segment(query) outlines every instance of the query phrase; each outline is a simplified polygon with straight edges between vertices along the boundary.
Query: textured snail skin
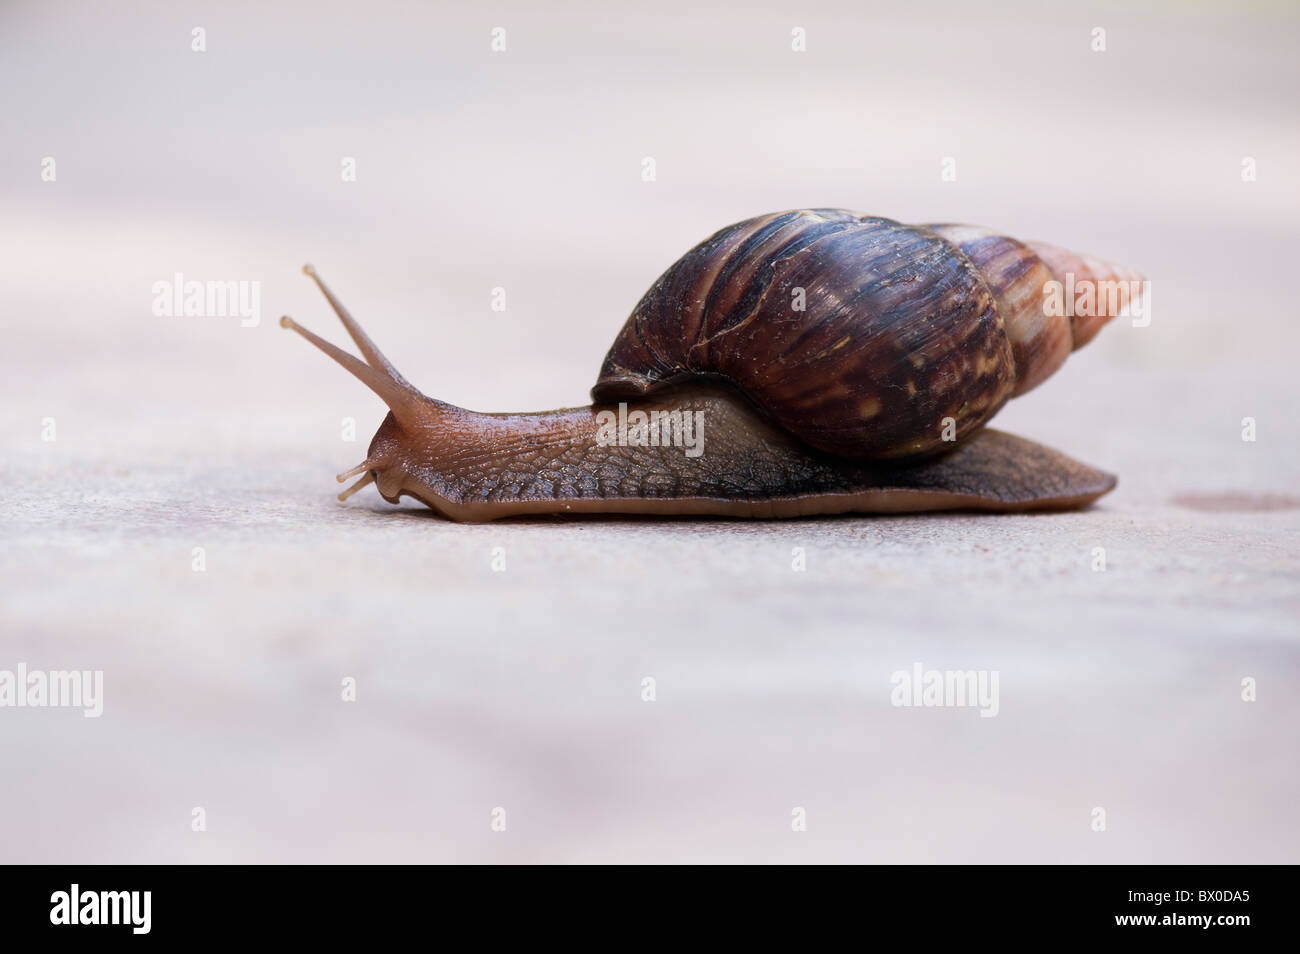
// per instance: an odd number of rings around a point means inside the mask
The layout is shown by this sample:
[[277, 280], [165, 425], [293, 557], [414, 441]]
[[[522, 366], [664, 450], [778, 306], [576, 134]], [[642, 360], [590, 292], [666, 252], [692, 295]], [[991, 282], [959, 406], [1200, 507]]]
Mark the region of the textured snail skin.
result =
[[[390, 407], [364, 462], [338, 479], [365, 474], [340, 500], [372, 482], [388, 502], [411, 496], [452, 520], [475, 521], [538, 514], [624, 514], [768, 518], [847, 513], [893, 513], [956, 509], [1012, 512], [1083, 507], [1115, 487], [1115, 478], [1036, 443], [982, 427], [1006, 400], [1039, 384], [1113, 315], [1080, 318], [1045, 314], [1043, 285], [1072, 269], [1077, 279], [1133, 280], [1137, 275], [1048, 245], [1025, 243], [966, 225], [911, 226], [837, 210], [803, 210], [760, 217], [723, 229], [671, 266], [643, 298], [612, 345], [593, 391], [593, 406], [527, 414], [481, 414], [426, 397], [401, 376], [309, 266], [305, 269], [316, 281], [361, 352], [364, 362], [283, 317], [281, 324], [300, 333], [375, 391]], [[704, 453], [689, 457], [681, 447], [601, 445], [598, 416], [620, 402], [632, 410], [703, 414]]]
[[893, 513], [959, 509], [1011, 512], [1082, 507], [1115, 487], [1115, 478], [1031, 441], [987, 428], [948, 454], [906, 465], [854, 462], [812, 450], [764, 420], [744, 399], [723, 385], [689, 385], [636, 406], [642, 409], [703, 411], [708, 428], [705, 454], [691, 460], [679, 447], [601, 447], [596, 442], [598, 406], [526, 415], [487, 415], [453, 409], [440, 412], [439, 426], [414, 430], [402, 426], [390, 413], [371, 444], [368, 460], [383, 462], [375, 481], [381, 496], [394, 504], [405, 494], [448, 517], [460, 521], [486, 521], [502, 517], [549, 514], [624, 514], [774, 518], [850, 513]]

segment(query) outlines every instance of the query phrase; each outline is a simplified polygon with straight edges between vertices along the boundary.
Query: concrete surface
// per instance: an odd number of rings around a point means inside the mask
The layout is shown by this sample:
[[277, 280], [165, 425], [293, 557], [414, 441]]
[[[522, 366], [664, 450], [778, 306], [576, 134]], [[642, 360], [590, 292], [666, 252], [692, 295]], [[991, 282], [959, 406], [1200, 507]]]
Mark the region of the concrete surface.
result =
[[[263, 8], [152, 3], [124, 13], [33, 4], [0, 13], [3, 350], [0, 434], [0, 668], [103, 670], [104, 715], [90, 720], [74, 709], [0, 708], [0, 861], [796, 861], [1295, 862], [1299, 860], [1300, 452], [1296, 421], [1297, 17], [1293, 7], [1060, 10], [870, 7], [612, 10], [574, 5], [548, 15], [508, 3], [485, 15], [418, 6]], [[383, 409], [369, 393], [274, 322], [283, 311], [341, 343], [345, 336], [298, 267], [311, 259], [407, 376], [434, 396], [487, 411], [580, 404], [624, 315], [663, 267], [714, 228], [764, 210], [835, 204], [909, 220], [970, 220], [1132, 264], [1154, 283], [1151, 327], [1112, 326], [1043, 387], [1006, 408], [996, 423], [1120, 474], [1120, 488], [1089, 512], [1019, 517], [956, 515], [773, 523], [549, 520], [461, 527], [363, 493], [340, 506], [332, 475], [358, 462]], [[261, 322], [154, 316], [151, 285], [180, 271], [193, 278], [261, 281]], [[1000, 709], [893, 707], [891, 674], [913, 668], [998, 671]], [[507, 27], [508, 51], [491, 54], [489, 30]], [[1105, 54], [1087, 48], [1098, 22], [1109, 30]], [[957, 158], [957, 181], [939, 181], [943, 156]], [[809, 31], [806, 54], [788, 48], [797, 25]], [[207, 53], [190, 51], [192, 27], [206, 28]], [[357, 182], [340, 181], [344, 156], [357, 158]], [[1256, 158], [1258, 181], [1241, 181], [1243, 156]], [[57, 181], [40, 181], [45, 156], [57, 159]], [[656, 158], [657, 181], [641, 181], [643, 157]], [[492, 288], [506, 288], [507, 310], [490, 309]]]

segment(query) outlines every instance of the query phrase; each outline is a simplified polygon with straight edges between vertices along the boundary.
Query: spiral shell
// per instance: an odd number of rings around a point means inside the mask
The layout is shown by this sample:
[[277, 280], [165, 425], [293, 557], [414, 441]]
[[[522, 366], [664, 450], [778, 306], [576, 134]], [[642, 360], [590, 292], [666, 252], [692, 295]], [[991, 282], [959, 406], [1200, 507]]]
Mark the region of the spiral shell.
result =
[[1074, 281], [1138, 281], [1138, 275], [1040, 243], [1025, 243], [984, 229], [957, 225], [910, 226], [841, 209], [783, 211], [726, 227], [687, 252], [654, 283], [628, 318], [607, 355], [592, 394], [598, 404], [640, 399], [670, 384], [692, 376], [720, 377], [733, 383], [779, 425], [820, 451], [861, 459], [905, 458], [939, 451], [974, 434], [1009, 398], [1037, 386], [1129, 300], [1127, 289], [1111, 311], [1080, 318], [1044, 309], [1044, 285], [1074, 271]]

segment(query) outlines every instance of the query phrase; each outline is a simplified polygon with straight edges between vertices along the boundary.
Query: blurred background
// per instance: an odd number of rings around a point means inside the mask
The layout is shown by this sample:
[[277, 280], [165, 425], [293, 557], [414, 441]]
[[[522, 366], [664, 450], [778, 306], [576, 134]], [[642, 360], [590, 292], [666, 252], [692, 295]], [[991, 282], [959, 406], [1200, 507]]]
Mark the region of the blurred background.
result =
[[[1298, 158], [1297, 8], [1291, 3], [660, 3], [638, 8], [596, 3], [41, 3], [7, 0], [0, 9], [0, 322], [0, 476], [0, 669], [103, 669], [104, 716], [54, 709], [0, 709], [0, 860], [14, 862], [631, 861], [1296, 862], [1300, 856], [1295, 729], [1300, 720], [1300, 432], [1296, 420]], [[1003, 410], [996, 423], [1121, 475], [1119, 488], [1088, 512], [1044, 516], [855, 518], [778, 523], [540, 520], [462, 527], [364, 492], [340, 506], [333, 475], [359, 462], [384, 409], [378, 399], [275, 322], [283, 312], [340, 343], [346, 337], [300, 267], [310, 260], [407, 377], [432, 396], [484, 411], [580, 405], [623, 318], [664, 267], [715, 229], [757, 213], [831, 205], [913, 222], [968, 221], [1134, 266], [1152, 281], [1151, 326], [1116, 322], [1042, 387]], [[890, 706], [890, 674], [914, 665], [1000, 672], [1000, 714]], [[259, 282], [261, 320], [156, 316], [153, 285], [185, 279]]]

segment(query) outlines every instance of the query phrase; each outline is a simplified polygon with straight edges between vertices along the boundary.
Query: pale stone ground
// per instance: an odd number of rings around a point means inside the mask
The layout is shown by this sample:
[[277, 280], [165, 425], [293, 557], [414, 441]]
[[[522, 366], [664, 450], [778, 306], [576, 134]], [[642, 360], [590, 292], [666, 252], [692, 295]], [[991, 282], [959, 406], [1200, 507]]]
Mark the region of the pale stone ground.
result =
[[[1038, 10], [881, 12], [748, 5], [746, 15], [665, 9], [620, 20], [600, 6], [545, 16], [503, 6], [486, 19], [377, 5], [269, 16], [252, 4], [182, 10], [161, 3], [114, 16], [35, 7], [0, 15], [3, 352], [0, 668], [103, 669], [105, 713], [0, 708], [0, 861], [518, 861], [741, 860], [1294, 862], [1299, 860], [1300, 444], [1296, 420], [1296, 18], [1288, 8], [1049, 14]], [[1132, 263], [1154, 281], [1151, 328], [1112, 327], [1043, 388], [1005, 410], [997, 423], [1121, 474], [1120, 488], [1090, 512], [1030, 517], [941, 516], [776, 523], [597, 521], [458, 526], [365, 493], [339, 506], [332, 475], [359, 461], [382, 407], [356, 383], [273, 322], [283, 310], [341, 342], [344, 336], [297, 267], [310, 257], [408, 376], [435, 396], [488, 411], [579, 404], [623, 316], [663, 266], [712, 229], [753, 213], [798, 205], [841, 205], [906, 219], [975, 221]], [[192, 278], [261, 280], [262, 323], [153, 317], [150, 286], [180, 270]], [[913, 666], [1000, 671], [1000, 714], [890, 706], [890, 674]], [[507, 26], [508, 52], [488, 54], [488, 29]], [[1088, 52], [1088, 30], [1108, 27], [1108, 52]], [[340, 156], [357, 157], [358, 182], [339, 182]], [[808, 29], [808, 53], [788, 51], [792, 26]], [[940, 157], [957, 158], [957, 182], [939, 182]], [[207, 28], [207, 54], [187, 48], [194, 25]], [[1240, 182], [1245, 155], [1258, 159], [1259, 182]], [[492, 287], [507, 288], [507, 312], [487, 308]], [[57, 158], [57, 182], [39, 181], [43, 156]], [[358, 419], [358, 442], [339, 440], [344, 416]], [[1240, 701], [1242, 678], [1258, 680], [1258, 702]], [[790, 832], [793, 807], [807, 809], [807, 833]], [[639, 181], [645, 155], [657, 158], [657, 182]], [[357, 679], [358, 701], [339, 701], [345, 676]], [[488, 829], [494, 807], [507, 809], [507, 832]], [[194, 806], [207, 810], [208, 831], [189, 830]], [[643, 677], [657, 680], [657, 702], [640, 701]], [[1241, 441], [1242, 418], [1257, 420], [1258, 441]], [[807, 551], [807, 572], [791, 571], [792, 547]], [[191, 571], [192, 548], [205, 548], [207, 572]], [[1099, 805], [1109, 830], [1089, 830]]]

